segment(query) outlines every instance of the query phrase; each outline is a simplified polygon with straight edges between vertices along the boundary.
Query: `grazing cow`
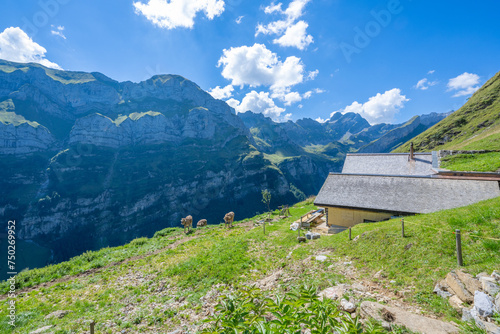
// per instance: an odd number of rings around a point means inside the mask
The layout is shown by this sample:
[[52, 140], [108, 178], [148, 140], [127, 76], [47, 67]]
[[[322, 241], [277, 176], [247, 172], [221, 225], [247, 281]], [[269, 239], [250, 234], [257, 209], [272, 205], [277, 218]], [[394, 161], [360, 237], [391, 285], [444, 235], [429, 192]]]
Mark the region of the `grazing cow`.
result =
[[192, 225], [192, 216], [190, 215], [186, 216], [188, 217], [182, 218], [181, 219], [181, 223], [184, 227], [184, 233], [186, 233], [186, 229], [187, 229], [187, 233], [189, 233], [191, 229]]
[[225, 224], [229, 229], [229, 227], [233, 227], [234, 216], [235, 216], [234, 212], [228, 212], [224, 217]]
[[197, 226], [198, 227], [196, 228], [201, 227], [207, 226], [207, 220], [205, 219], [201, 219], [203, 220], [198, 221]]

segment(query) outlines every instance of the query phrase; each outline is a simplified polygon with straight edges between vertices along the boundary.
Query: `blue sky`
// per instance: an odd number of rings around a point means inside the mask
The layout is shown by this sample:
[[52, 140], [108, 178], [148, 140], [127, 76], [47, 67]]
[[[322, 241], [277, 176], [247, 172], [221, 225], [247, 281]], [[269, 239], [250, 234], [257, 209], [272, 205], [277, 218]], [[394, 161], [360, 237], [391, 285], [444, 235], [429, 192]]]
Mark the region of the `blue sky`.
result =
[[455, 110], [465, 103], [468, 97], [500, 69], [500, 30], [498, 25], [499, 1], [488, 0], [472, 3], [468, 1], [438, 1], [395, 0], [377, 1], [317, 0], [250, 1], [246, 0], [42, 0], [38, 1], [6, 0], [0, 13], [0, 58], [16, 61], [35, 61], [67, 70], [101, 72], [118, 81], [142, 81], [156, 74], [179, 74], [193, 81], [217, 97], [225, 100], [238, 111], [250, 110], [263, 113], [277, 120], [296, 119], [305, 117], [327, 119], [336, 111], [357, 111], [372, 123], [387, 122], [404, 122], [414, 115]]

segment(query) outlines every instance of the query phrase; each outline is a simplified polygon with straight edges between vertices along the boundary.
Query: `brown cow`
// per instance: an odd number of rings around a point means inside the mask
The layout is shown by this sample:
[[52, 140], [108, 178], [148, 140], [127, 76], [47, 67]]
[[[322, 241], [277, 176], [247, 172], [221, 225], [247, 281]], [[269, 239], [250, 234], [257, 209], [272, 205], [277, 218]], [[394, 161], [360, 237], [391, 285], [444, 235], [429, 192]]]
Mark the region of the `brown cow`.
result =
[[234, 212], [228, 212], [224, 217], [225, 225], [228, 227], [233, 227], [234, 216], [235, 216]]
[[207, 226], [207, 220], [205, 219], [201, 219], [203, 220], [198, 221], [197, 226], [198, 227], [196, 228], [201, 227]]
[[186, 227], [187, 229], [187, 233], [189, 233], [191, 229], [192, 225], [192, 221], [193, 219], [191, 215], [186, 216], [188, 217], [182, 218], [181, 219], [181, 223], [184, 227], [184, 233], [186, 233]]

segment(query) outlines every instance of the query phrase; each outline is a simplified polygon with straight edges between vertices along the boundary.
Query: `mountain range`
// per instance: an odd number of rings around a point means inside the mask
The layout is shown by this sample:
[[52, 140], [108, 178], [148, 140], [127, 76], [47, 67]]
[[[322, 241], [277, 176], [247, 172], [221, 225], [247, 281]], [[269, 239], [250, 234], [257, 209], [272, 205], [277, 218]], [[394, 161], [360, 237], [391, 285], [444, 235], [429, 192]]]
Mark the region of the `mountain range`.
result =
[[156, 231], [169, 226], [179, 226], [181, 217], [192, 215], [195, 222], [204, 218], [211, 224], [220, 223], [226, 212], [235, 211], [238, 220], [266, 210], [261, 200], [261, 191], [268, 188], [272, 195], [272, 207], [294, 203], [317, 193], [329, 172], [340, 171], [346, 152], [388, 152], [444, 119], [449, 114], [435, 114], [416, 116], [404, 124], [370, 124], [357, 113], [336, 113], [324, 124], [308, 118], [278, 124], [269, 118], [249, 111], [238, 114], [223, 101], [217, 100], [194, 83], [178, 75], [158, 75], [139, 83], [115, 81], [100, 73], [73, 72], [50, 69], [38, 64], [22, 64], [0, 60], [0, 216], [3, 221], [16, 219], [20, 242], [31, 241], [23, 248], [38, 256], [20, 257], [25, 266], [33, 267], [63, 260], [87, 250], [122, 244], [139, 236], [150, 236]]

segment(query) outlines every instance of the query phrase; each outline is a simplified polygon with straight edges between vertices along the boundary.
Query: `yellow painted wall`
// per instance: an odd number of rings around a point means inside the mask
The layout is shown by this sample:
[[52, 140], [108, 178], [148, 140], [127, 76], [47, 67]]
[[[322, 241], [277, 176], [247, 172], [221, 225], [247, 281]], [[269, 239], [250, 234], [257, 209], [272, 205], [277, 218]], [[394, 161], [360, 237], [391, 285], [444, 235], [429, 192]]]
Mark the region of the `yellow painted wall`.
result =
[[393, 214], [387, 213], [373, 212], [369, 211], [350, 209], [344, 208], [328, 207], [324, 207], [328, 209], [328, 225], [335, 225], [347, 227], [351, 227], [357, 224], [362, 223], [366, 220], [375, 221], [381, 221], [390, 218]]

